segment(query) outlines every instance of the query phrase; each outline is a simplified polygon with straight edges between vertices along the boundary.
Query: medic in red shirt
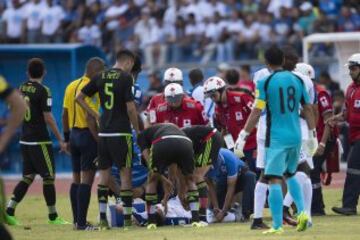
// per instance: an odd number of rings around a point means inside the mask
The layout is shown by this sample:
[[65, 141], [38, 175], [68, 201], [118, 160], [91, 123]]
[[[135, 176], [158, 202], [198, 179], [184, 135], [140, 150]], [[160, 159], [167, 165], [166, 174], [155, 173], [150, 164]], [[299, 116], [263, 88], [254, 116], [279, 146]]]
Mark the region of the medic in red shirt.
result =
[[[214, 122], [217, 128], [222, 130], [227, 146], [231, 150], [234, 146], [234, 142], [238, 137], [238, 135], [243, 128], [251, 112], [251, 108], [254, 101], [253, 96], [244, 92], [234, 91], [227, 89], [224, 80], [218, 77], [210, 77], [204, 84], [204, 94], [212, 99], [216, 104]], [[245, 161], [250, 165], [255, 162], [254, 153], [256, 149], [256, 130], [254, 130], [247, 139], [245, 147]]]
[[171, 83], [166, 86], [164, 92], [165, 102], [159, 105], [155, 110], [155, 114], [150, 116], [150, 124], [161, 123], [172, 123], [176, 125], [181, 128], [186, 127], [190, 127], [196, 125], [205, 125], [209, 122], [205, 117], [203, 106], [195, 100], [186, 96], [183, 90], [182, 86], [176, 83]]
[[335, 116], [328, 122], [330, 125], [334, 125], [338, 121], [346, 120], [349, 125], [349, 138], [351, 146], [347, 161], [347, 170], [342, 201], [342, 207], [333, 207], [332, 210], [337, 213], [348, 216], [349, 215], [357, 215], [357, 207], [359, 195], [360, 177], [360, 53], [355, 53], [348, 59], [348, 63], [345, 65], [348, 69], [353, 82], [348, 86], [346, 93], [346, 109], [341, 113]]
[[[183, 75], [181, 70], [177, 68], [171, 67], [173, 68], [168, 68], [164, 73], [164, 82], [165, 86], [171, 83], [177, 83], [181, 85], [183, 85]], [[149, 122], [151, 122], [150, 120], [151, 116], [153, 119], [156, 108], [161, 104], [165, 103], [165, 100], [164, 93], [161, 93], [154, 95], [151, 99], [147, 107], [145, 112], [148, 117]]]

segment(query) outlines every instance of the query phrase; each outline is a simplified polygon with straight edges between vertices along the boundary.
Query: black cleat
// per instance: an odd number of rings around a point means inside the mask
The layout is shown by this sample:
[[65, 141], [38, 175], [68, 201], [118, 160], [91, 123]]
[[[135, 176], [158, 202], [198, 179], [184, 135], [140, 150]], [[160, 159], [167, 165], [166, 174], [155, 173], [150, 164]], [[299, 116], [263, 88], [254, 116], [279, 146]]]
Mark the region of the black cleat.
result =
[[283, 222], [287, 224], [288, 225], [293, 226], [297, 226], [297, 222], [296, 220], [292, 218], [291, 213], [290, 215], [289, 210], [284, 210], [283, 213]]
[[332, 209], [335, 213], [347, 216], [357, 215], [357, 213], [356, 209], [349, 208], [339, 207], [333, 207]]
[[326, 214], [324, 210], [319, 210], [321, 211], [315, 211], [313, 212], [312, 210], [311, 215], [314, 216], [326, 216]]
[[266, 230], [271, 228], [265, 224], [262, 220], [263, 219], [254, 219], [252, 224], [251, 226], [251, 230]]

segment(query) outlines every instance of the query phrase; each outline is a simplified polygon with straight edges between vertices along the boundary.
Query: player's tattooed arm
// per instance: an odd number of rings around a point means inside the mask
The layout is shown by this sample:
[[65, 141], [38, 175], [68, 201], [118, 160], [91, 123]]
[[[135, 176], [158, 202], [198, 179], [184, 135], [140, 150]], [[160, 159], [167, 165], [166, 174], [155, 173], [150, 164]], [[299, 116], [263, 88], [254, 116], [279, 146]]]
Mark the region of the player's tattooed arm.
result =
[[100, 117], [98, 112], [94, 111], [86, 102], [85, 100], [86, 96], [84, 93], [80, 92], [79, 92], [76, 97], [76, 102], [89, 114], [97, 120], [95, 121], [99, 121]]

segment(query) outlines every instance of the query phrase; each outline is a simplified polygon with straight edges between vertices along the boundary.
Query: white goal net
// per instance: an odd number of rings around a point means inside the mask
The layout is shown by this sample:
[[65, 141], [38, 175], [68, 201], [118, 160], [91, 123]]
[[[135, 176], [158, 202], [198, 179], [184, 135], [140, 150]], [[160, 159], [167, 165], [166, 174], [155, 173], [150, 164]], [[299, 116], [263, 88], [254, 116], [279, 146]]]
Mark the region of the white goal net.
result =
[[321, 43], [333, 43], [335, 50], [335, 57], [337, 61], [331, 74], [334, 79], [338, 80], [340, 85], [344, 91], [348, 85], [351, 81], [348, 73], [348, 69], [344, 65], [346, 64], [347, 60], [352, 54], [360, 52], [360, 32], [344, 32], [342, 33], [321, 33], [313, 34], [308, 36], [303, 39], [303, 61], [307, 63], [311, 64], [311, 57], [309, 53], [312, 44]]

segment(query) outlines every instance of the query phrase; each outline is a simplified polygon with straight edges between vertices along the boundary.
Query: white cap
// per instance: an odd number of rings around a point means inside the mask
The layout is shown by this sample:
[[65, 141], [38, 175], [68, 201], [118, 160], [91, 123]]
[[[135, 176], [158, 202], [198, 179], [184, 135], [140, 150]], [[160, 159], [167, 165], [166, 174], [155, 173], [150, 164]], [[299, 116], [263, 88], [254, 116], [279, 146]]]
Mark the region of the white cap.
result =
[[204, 84], [204, 94], [210, 93], [211, 92], [216, 91], [225, 87], [226, 85], [225, 81], [219, 77], [215, 76], [213, 76], [206, 80]]
[[165, 71], [164, 76], [164, 81], [171, 82], [183, 82], [183, 75], [181, 70], [177, 68], [169, 68]]
[[344, 65], [347, 67], [356, 66], [356, 65], [360, 65], [360, 53], [356, 53], [352, 55], [351, 55], [348, 60], [348, 63]]
[[165, 97], [174, 97], [179, 95], [183, 95], [184, 93], [183, 89], [181, 85], [176, 83], [172, 83], [168, 84], [165, 88], [164, 93]]
[[315, 79], [315, 73], [314, 69], [311, 65], [304, 63], [297, 63], [295, 69], [295, 71], [300, 73], [310, 78], [311, 79]]
[[313, 7], [313, 5], [309, 2], [305, 2], [300, 5], [300, 10], [303, 11], [307, 11], [312, 9]]

